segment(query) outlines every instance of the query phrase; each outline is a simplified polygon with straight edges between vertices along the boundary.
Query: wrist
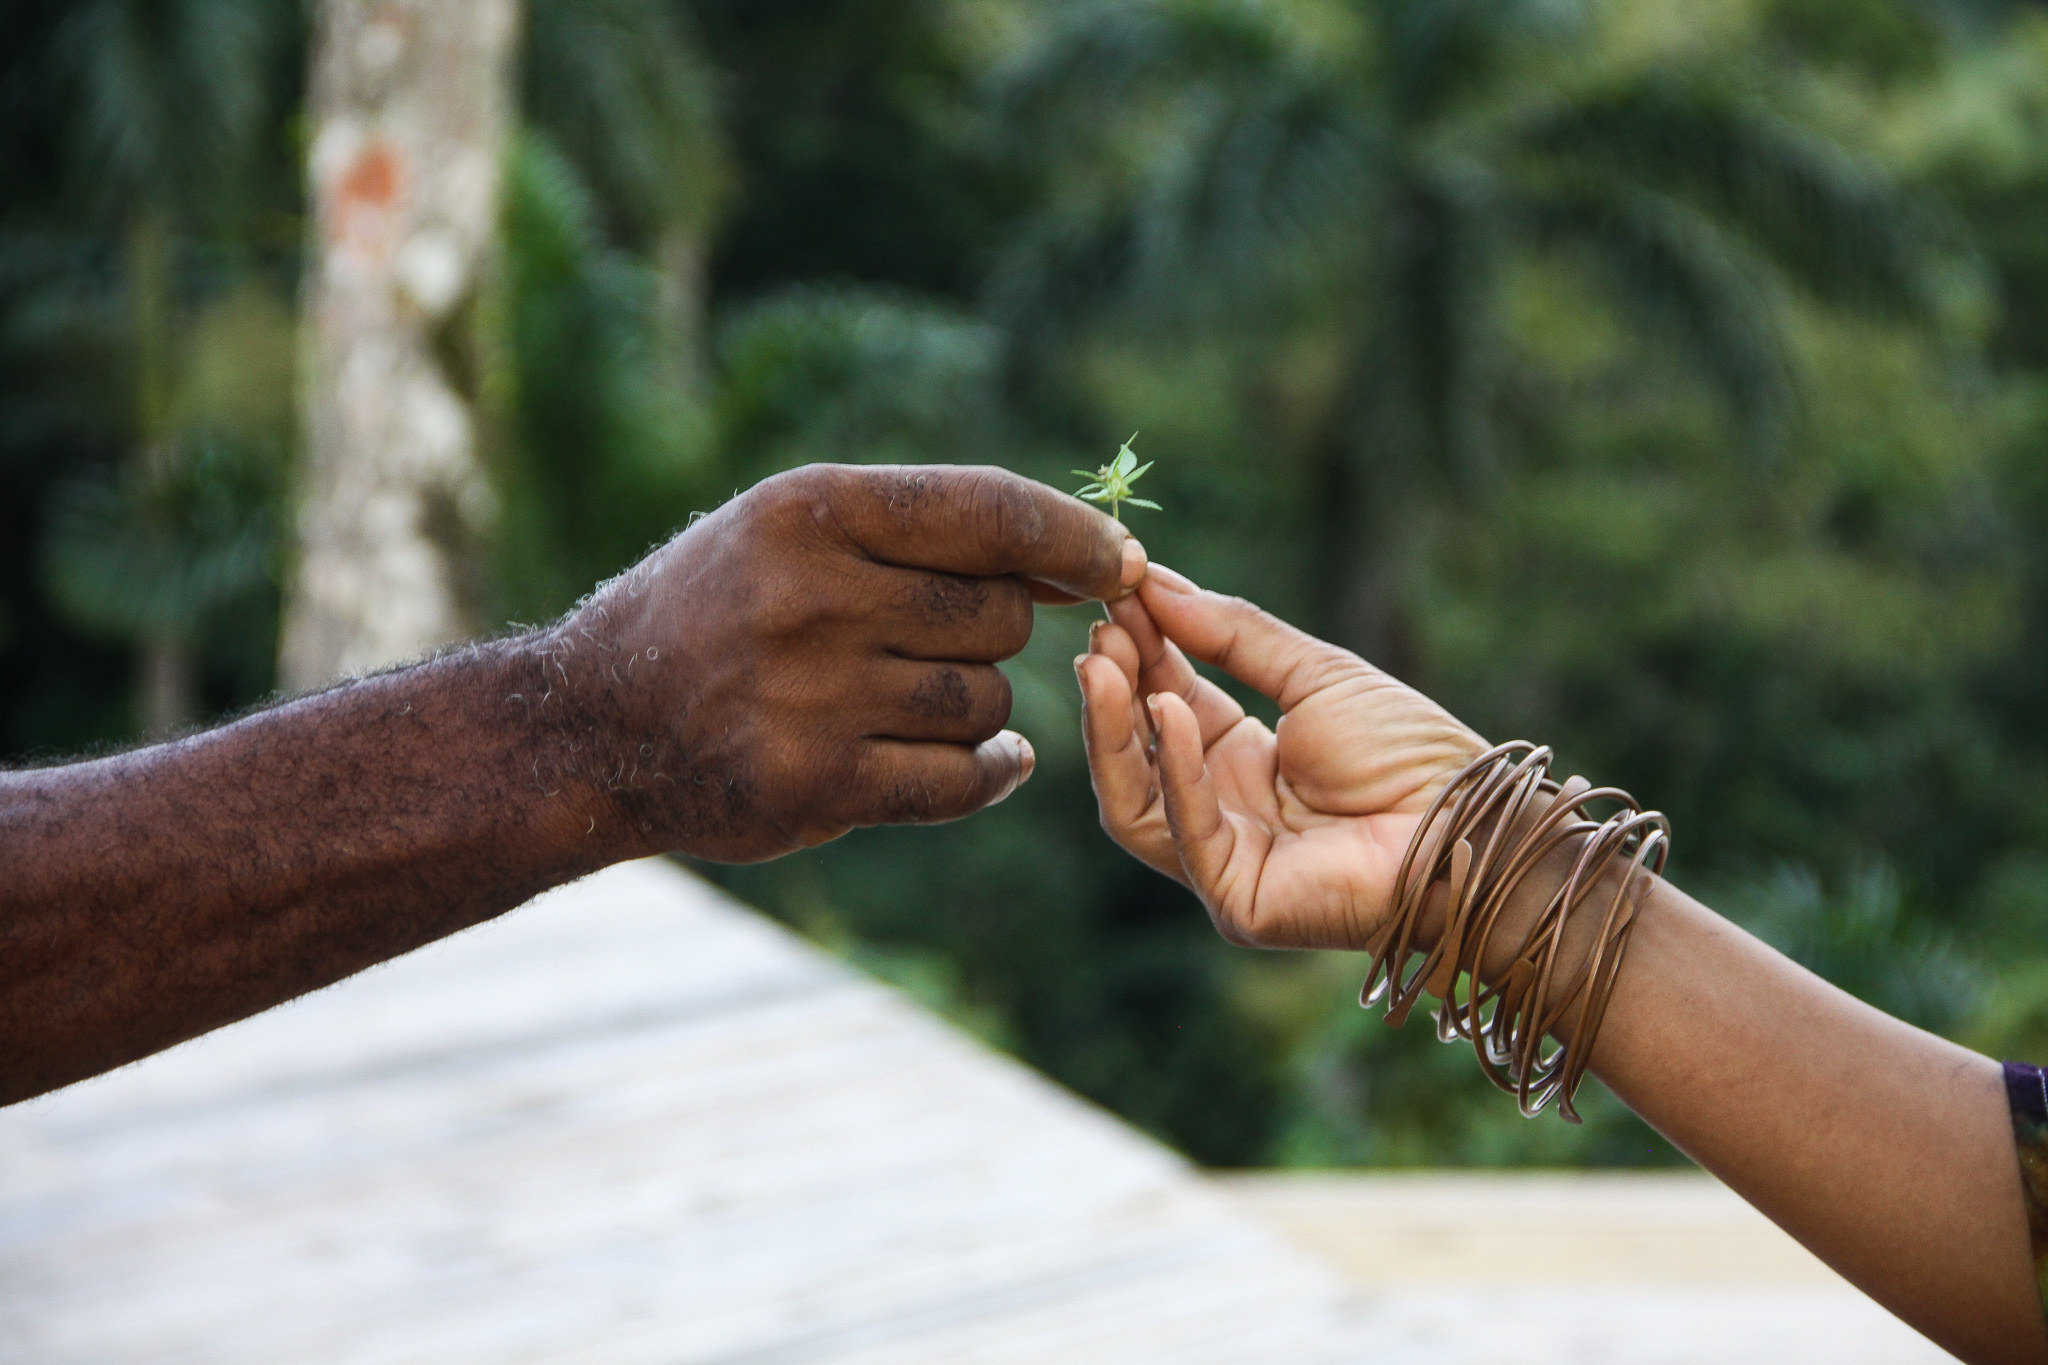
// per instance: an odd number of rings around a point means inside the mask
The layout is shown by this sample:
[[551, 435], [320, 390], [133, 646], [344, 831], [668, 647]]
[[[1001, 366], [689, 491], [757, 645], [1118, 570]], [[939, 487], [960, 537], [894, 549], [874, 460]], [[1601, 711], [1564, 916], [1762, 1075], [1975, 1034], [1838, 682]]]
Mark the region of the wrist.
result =
[[634, 809], [629, 789], [641, 785], [632, 725], [619, 690], [605, 673], [602, 648], [571, 622], [500, 642], [503, 702], [497, 713], [506, 731], [501, 739], [504, 752], [525, 766], [517, 776], [527, 797], [534, 834], [579, 860], [594, 858], [593, 867], [663, 851], [648, 812]]
[[[1590, 833], [1567, 834], [1509, 887], [1478, 961], [1478, 976], [1483, 985], [1498, 986], [1515, 964], [1518, 947], [1528, 940], [1546, 909], [1564, 889], [1574, 867], [1593, 837]], [[1554, 991], [1568, 996], [1582, 983], [1592, 949], [1599, 936], [1599, 916], [1583, 912], [1568, 917], [1561, 928]], [[1499, 831], [1500, 848], [1511, 849], [1535, 830], [1558, 802], [1577, 793], [1571, 789], [1538, 794], [1510, 828]], [[1604, 906], [1624, 877], [1622, 867], [1610, 865], [1593, 881], [1584, 899], [1587, 906]], [[1492, 835], [1498, 822], [1490, 822], [1486, 833]]]
[[[1498, 746], [1475, 759], [1437, 795], [1401, 866], [1393, 914], [1376, 939], [1361, 1003], [1387, 999], [1388, 1023], [1398, 1027], [1425, 994], [1440, 999], [1435, 1015], [1439, 1037], [1471, 1040], [1489, 1079], [1514, 1093], [1528, 1116], [1557, 1098], [1564, 1118], [1577, 1121], [1570, 1102], [1614, 986], [1634, 917], [1668, 851], [1668, 827], [1660, 813], [1642, 811], [1627, 793], [1573, 778], [1559, 786], [1548, 777], [1549, 749], [1517, 742]], [[1545, 1055], [1543, 1037], [1576, 1034], [1575, 1046]], [[1589, 807], [1620, 807], [1604, 819], [1587, 815]]]
[[[1544, 911], [1563, 889], [1573, 867], [1593, 836], [1589, 833], [1567, 835], [1523, 874], [1504, 896], [1477, 962], [1480, 983], [1497, 986], [1514, 964], [1518, 946], [1525, 942]], [[1558, 953], [1556, 982], [1559, 990], [1572, 991], [1581, 982], [1600, 929], [1600, 916], [1582, 912], [1567, 919]], [[1538, 792], [1508, 829], [1501, 829], [1499, 817], [1488, 817], [1468, 837], [1476, 852], [1495, 837], [1501, 850], [1512, 848], [1537, 827], [1564, 792]], [[1432, 885], [1415, 937], [1415, 948], [1423, 953], [1433, 951], [1441, 941], [1450, 907], [1448, 886], [1440, 881]], [[1616, 860], [1588, 882], [1583, 904], [1603, 909], [1621, 887], [1628, 871], [1626, 862]], [[1424, 844], [1426, 849], [1442, 836], [1440, 831]], [[1655, 878], [1646, 869], [1641, 875]]]

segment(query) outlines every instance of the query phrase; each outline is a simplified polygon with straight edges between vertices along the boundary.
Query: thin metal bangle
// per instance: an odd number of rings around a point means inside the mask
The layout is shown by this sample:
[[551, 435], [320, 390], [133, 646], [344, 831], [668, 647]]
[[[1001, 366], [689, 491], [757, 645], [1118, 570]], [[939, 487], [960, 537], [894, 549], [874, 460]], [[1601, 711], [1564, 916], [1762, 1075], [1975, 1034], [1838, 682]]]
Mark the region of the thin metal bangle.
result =
[[[1482, 1072], [1493, 1085], [1516, 1096], [1519, 1111], [1532, 1117], [1555, 1100], [1567, 1122], [1580, 1122], [1572, 1101], [1591, 1058], [1642, 901], [1668, 858], [1671, 830], [1662, 814], [1645, 811], [1620, 788], [1594, 788], [1577, 776], [1560, 785], [1548, 776], [1549, 748], [1515, 740], [1478, 755], [1436, 794], [1405, 851], [1389, 917], [1368, 946], [1373, 958], [1359, 996], [1364, 1007], [1386, 1000], [1388, 1024], [1399, 1028], [1424, 992], [1442, 1001], [1434, 1013], [1439, 1039], [1471, 1041]], [[1573, 841], [1581, 841], [1568, 875], [1543, 903], [1502, 975], [1490, 986], [1479, 975], [1501, 917], [1531, 873]], [[1627, 866], [1605, 908], [1594, 944], [1571, 991], [1551, 1002], [1568, 928], [1617, 860]], [[1421, 922], [1439, 884], [1446, 890], [1443, 930], [1430, 950], [1415, 946]], [[1570, 1044], [1543, 1045], [1577, 1006]], [[1621, 809], [1603, 821], [1590, 817], [1586, 808], [1611, 801]], [[1528, 811], [1544, 795], [1551, 803], [1532, 821]]]

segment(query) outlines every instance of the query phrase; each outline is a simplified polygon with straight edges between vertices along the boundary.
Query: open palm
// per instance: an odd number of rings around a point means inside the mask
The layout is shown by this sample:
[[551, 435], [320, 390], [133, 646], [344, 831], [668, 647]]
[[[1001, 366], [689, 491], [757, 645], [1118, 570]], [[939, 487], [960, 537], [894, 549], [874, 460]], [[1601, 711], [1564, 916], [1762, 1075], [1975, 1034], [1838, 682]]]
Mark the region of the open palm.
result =
[[[1362, 949], [1389, 909], [1400, 861], [1430, 800], [1485, 745], [1477, 735], [1431, 701], [1352, 654], [1288, 626], [1245, 601], [1203, 591], [1171, 571], [1155, 565], [1140, 594], [1115, 606], [1077, 666], [1083, 694], [1088, 755], [1104, 827], [1127, 851], [1198, 893], [1223, 936], [1237, 943], [1294, 948]], [[1284, 715], [1272, 730], [1194, 670], [1189, 657], [1218, 667], [1277, 701]]]

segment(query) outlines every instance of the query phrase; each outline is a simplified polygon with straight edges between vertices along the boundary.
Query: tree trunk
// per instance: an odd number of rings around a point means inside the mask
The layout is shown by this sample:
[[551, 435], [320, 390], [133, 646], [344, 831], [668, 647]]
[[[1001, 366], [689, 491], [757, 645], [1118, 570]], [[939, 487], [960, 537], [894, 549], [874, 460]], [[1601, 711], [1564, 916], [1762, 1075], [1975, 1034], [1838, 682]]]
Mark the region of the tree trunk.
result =
[[656, 245], [660, 342], [672, 377], [686, 395], [695, 398], [702, 393], [706, 377], [704, 324], [707, 289], [707, 251], [703, 232], [673, 224], [662, 231]]
[[144, 738], [156, 741], [177, 735], [197, 720], [200, 708], [198, 667], [190, 643], [179, 634], [153, 633], [138, 641], [134, 676], [136, 720]]
[[305, 448], [297, 526], [299, 556], [283, 629], [281, 680], [288, 690], [307, 689], [421, 654], [471, 633], [476, 625], [461, 585], [492, 515], [493, 497], [477, 447], [477, 415], [443, 364], [444, 343], [477, 288], [495, 239], [504, 154], [510, 127], [518, 0], [322, 0], [311, 72], [309, 186], [311, 221], [302, 399]]
[[[178, 476], [179, 447], [173, 433], [171, 230], [164, 214], [145, 208], [130, 219], [126, 242], [131, 341], [133, 350], [134, 439], [128, 457], [127, 479], [134, 488], [154, 490], [166, 487]], [[153, 740], [171, 737], [199, 720], [198, 664], [190, 632], [161, 621], [135, 639], [132, 712], [142, 737]]]

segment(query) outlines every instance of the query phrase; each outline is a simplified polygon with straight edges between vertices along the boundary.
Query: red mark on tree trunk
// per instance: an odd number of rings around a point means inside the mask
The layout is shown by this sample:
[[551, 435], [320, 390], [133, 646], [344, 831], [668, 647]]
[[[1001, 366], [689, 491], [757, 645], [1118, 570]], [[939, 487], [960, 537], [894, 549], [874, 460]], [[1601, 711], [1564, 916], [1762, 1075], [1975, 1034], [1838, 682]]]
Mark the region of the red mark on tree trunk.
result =
[[404, 172], [400, 155], [388, 141], [373, 136], [363, 146], [334, 184], [329, 214], [333, 244], [353, 251], [377, 253], [391, 240], [391, 214], [399, 195]]

